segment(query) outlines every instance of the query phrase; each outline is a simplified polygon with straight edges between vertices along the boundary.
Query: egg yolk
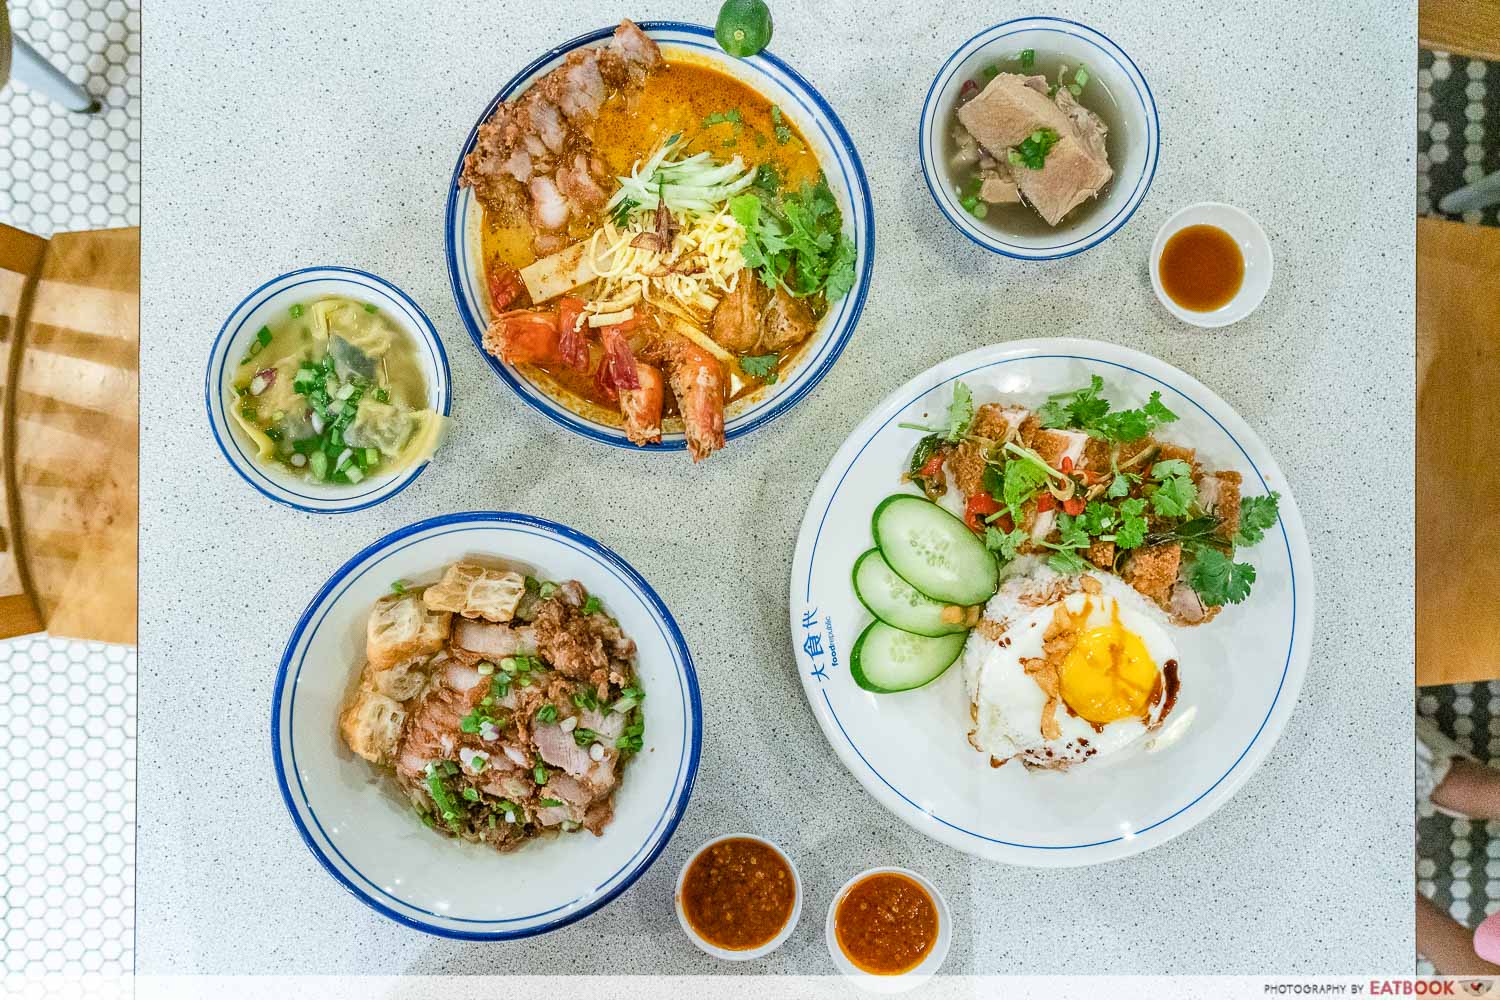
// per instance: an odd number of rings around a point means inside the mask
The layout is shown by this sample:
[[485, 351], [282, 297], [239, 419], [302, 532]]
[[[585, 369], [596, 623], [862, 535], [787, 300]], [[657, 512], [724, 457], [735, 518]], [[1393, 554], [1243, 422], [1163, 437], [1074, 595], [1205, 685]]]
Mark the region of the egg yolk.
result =
[[1158, 678], [1158, 669], [1141, 637], [1125, 628], [1116, 616], [1109, 624], [1082, 632], [1073, 648], [1064, 659], [1059, 673], [1060, 697], [1078, 716], [1092, 723], [1105, 724], [1125, 718], [1143, 716]]

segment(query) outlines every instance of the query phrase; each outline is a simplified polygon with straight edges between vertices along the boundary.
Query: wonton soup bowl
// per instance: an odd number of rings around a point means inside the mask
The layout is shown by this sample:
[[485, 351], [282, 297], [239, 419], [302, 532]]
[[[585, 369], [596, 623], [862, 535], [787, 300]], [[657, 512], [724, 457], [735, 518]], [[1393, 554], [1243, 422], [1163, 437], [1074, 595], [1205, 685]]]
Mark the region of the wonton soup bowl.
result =
[[[727, 408], [724, 433], [728, 442], [756, 430], [794, 407], [827, 374], [846, 346], [860, 316], [871, 279], [874, 254], [873, 207], [864, 171], [852, 141], [835, 112], [807, 80], [768, 50], [747, 59], [731, 58], [720, 49], [710, 28], [680, 22], [646, 21], [638, 25], [660, 45], [667, 60], [679, 53], [713, 61], [715, 68], [741, 80], [781, 107], [815, 150], [857, 250], [856, 281], [847, 294], [834, 303], [780, 381]], [[477, 350], [499, 377], [526, 403], [569, 430], [589, 439], [622, 448], [676, 451], [686, 447], [682, 432], [663, 432], [661, 443], [639, 446], [628, 441], [622, 428], [581, 415], [537, 385], [514, 366], [483, 351], [482, 336], [492, 316], [481, 258], [482, 212], [472, 190], [457, 186], [464, 158], [474, 147], [479, 125], [486, 121], [500, 102], [520, 95], [533, 81], [564, 61], [569, 51], [609, 39], [615, 28], [611, 25], [574, 38], [545, 53], [510, 79], [479, 116], [461, 148], [451, 181], [445, 221], [447, 259], [454, 300]]]
[[[701, 744], [701, 708], [696, 674], [689, 651], [672, 615], [645, 580], [613, 551], [573, 529], [542, 519], [514, 513], [471, 512], [426, 519], [378, 540], [343, 565], [318, 592], [292, 632], [277, 674], [272, 703], [271, 736], [273, 759], [283, 800], [303, 840], [329, 873], [364, 903], [388, 918], [433, 935], [474, 940], [503, 940], [540, 934], [582, 919], [620, 895], [656, 860], [677, 827], [692, 790]], [[614, 817], [599, 837], [584, 831], [534, 841], [509, 853], [443, 836], [425, 827], [389, 777], [349, 751], [338, 733], [338, 713], [364, 662], [366, 623], [373, 604], [398, 579], [433, 581], [445, 565], [474, 556], [554, 580], [579, 579], [638, 645], [638, 678], [647, 698], [645, 745], [628, 763], [614, 801]]]
[[[1155, 100], [1143, 74], [1127, 54], [1104, 34], [1079, 23], [1051, 17], [1033, 17], [1004, 22], [974, 35], [954, 52], [939, 70], [929, 90], [920, 117], [918, 142], [923, 176], [940, 212], [966, 237], [993, 253], [1024, 260], [1049, 260], [1076, 255], [1102, 243], [1122, 227], [1142, 204], [1155, 173], [1159, 151], [1159, 123]], [[1010, 59], [1025, 49], [1062, 56], [1069, 65], [1086, 65], [1091, 77], [1088, 86], [1107, 88], [1118, 106], [1124, 133], [1123, 150], [1110, 138], [1110, 164], [1115, 174], [1096, 206], [1092, 200], [1074, 213], [1080, 217], [1041, 234], [1010, 233], [976, 219], [961, 205], [945, 146], [956, 98], [966, 79], [983, 80], [983, 68]]]
[[390, 498], [412, 484], [431, 459], [372, 475], [357, 484], [313, 483], [295, 477], [281, 468], [257, 461], [253, 446], [225, 406], [234, 405], [232, 381], [242, 358], [261, 327], [285, 320], [291, 305], [336, 295], [375, 305], [413, 339], [431, 410], [446, 417], [452, 404], [447, 356], [431, 320], [404, 291], [382, 278], [360, 270], [334, 266], [316, 266], [293, 271], [270, 280], [245, 297], [226, 320], [212, 346], [206, 370], [205, 395], [209, 426], [223, 454], [237, 473], [265, 497], [299, 510], [314, 513], [345, 513], [365, 509]]

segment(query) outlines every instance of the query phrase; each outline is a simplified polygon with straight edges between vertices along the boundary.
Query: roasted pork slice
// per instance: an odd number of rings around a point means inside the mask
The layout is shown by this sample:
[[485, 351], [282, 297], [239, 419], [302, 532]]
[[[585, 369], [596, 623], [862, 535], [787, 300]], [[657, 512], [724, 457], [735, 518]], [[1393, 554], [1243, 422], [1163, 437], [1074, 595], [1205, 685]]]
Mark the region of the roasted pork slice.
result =
[[588, 747], [579, 746], [571, 731], [562, 729], [560, 722], [534, 726], [531, 735], [534, 744], [543, 761], [554, 767], [560, 768], [568, 774], [580, 777], [587, 774], [593, 764]]
[[662, 63], [660, 49], [633, 22], [623, 20], [608, 46], [580, 48], [569, 53], [564, 62], [533, 83], [519, 98], [501, 103], [477, 131], [474, 148], [466, 157], [459, 184], [473, 189], [484, 208], [506, 222], [527, 213], [538, 232], [534, 242], [538, 252], [554, 252], [567, 242], [561, 233], [571, 214], [590, 215], [603, 205], [608, 178], [591, 154], [595, 120], [611, 90], [629, 92], [642, 86], [649, 72]]
[[1051, 129], [1058, 137], [1038, 171], [1021, 165], [1010, 170], [1019, 192], [1051, 225], [1057, 225], [1068, 212], [1095, 195], [1113, 178], [1105, 150], [1105, 126], [1101, 120], [1076, 102], [1066, 88], [1058, 88], [1056, 99], [1048, 97], [1044, 81], [1015, 74], [999, 74], [981, 92], [958, 109], [958, 119], [984, 149], [999, 160], [1039, 129]]
[[486, 678], [473, 669], [455, 661], [448, 664], [420, 698], [408, 704], [409, 713], [402, 731], [401, 747], [396, 757], [397, 777], [419, 783], [426, 779], [426, 766], [434, 761], [453, 760], [463, 735], [461, 723], [478, 705], [489, 689]]
[[536, 631], [530, 626], [514, 627], [510, 625], [465, 619], [460, 619], [454, 630], [454, 644], [461, 649], [484, 656], [497, 657], [534, 654], [538, 649]]
[[1197, 489], [1197, 506], [1222, 520], [1216, 532], [1223, 541], [1231, 541], [1239, 530], [1242, 476], [1236, 471], [1220, 471], [1199, 476], [1195, 481]]

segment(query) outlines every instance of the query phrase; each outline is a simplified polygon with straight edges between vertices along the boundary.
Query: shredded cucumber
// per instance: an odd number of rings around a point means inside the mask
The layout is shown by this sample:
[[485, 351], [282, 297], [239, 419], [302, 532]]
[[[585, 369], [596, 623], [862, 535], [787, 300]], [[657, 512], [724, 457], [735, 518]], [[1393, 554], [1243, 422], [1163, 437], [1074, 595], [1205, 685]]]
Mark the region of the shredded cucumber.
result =
[[613, 214], [619, 205], [628, 200], [634, 206], [631, 211], [654, 210], [663, 199], [670, 210], [698, 214], [707, 214], [718, 210], [729, 198], [750, 186], [756, 174], [736, 155], [726, 163], [718, 164], [706, 151], [678, 160], [670, 160], [669, 156], [676, 148], [681, 135], [673, 135], [642, 165], [638, 165], [629, 176], [618, 178], [620, 186], [606, 205], [606, 213]]

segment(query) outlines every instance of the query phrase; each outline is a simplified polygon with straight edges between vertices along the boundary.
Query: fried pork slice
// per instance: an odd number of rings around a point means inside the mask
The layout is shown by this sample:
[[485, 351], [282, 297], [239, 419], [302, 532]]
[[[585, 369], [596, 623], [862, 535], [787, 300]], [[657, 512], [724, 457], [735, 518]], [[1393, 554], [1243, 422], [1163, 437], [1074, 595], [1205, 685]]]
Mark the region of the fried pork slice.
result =
[[1175, 543], [1144, 547], [1133, 551], [1120, 574], [1129, 585], [1164, 609], [1169, 609], [1171, 595], [1174, 585], [1178, 580], [1182, 562], [1181, 544]]
[[1239, 529], [1242, 476], [1237, 471], [1220, 471], [1199, 476], [1195, 481], [1198, 495], [1197, 504], [1203, 510], [1221, 519], [1217, 534], [1223, 541], [1232, 541]]

